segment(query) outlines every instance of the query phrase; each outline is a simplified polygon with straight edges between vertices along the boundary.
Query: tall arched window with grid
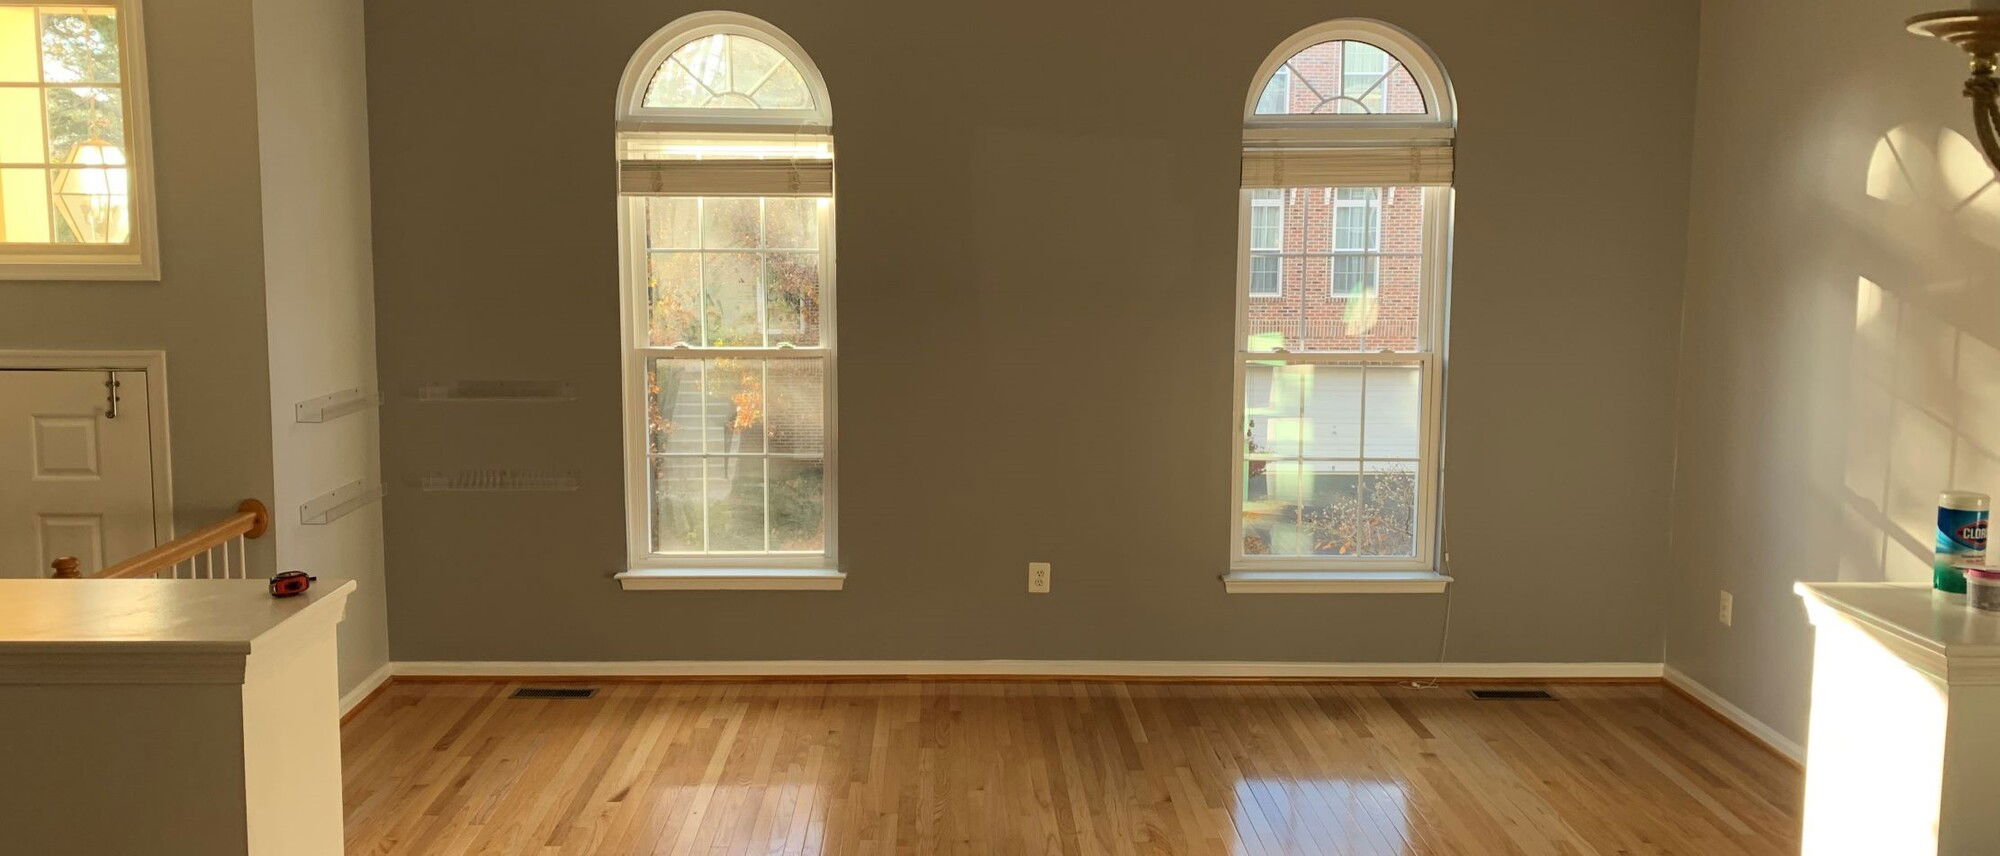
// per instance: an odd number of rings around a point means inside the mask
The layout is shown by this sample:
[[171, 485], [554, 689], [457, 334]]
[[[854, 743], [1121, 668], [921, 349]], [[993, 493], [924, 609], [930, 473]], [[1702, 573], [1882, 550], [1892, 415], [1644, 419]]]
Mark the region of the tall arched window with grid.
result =
[[624, 304], [626, 436], [630, 570], [619, 576], [627, 588], [839, 588], [834, 546], [833, 136], [825, 82], [800, 46], [776, 27], [746, 15], [710, 11], [680, 18], [657, 33], [633, 56], [618, 97], [618, 180]]
[[1227, 578], [1231, 591], [1313, 590], [1316, 581], [1421, 591], [1441, 588], [1439, 498], [1445, 331], [1456, 115], [1449, 84], [1434, 56], [1410, 34], [1377, 20], [1342, 20], [1308, 28], [1282, 43], [1261, 67], [1245, 101], [1234, 373], [1232, 568]]

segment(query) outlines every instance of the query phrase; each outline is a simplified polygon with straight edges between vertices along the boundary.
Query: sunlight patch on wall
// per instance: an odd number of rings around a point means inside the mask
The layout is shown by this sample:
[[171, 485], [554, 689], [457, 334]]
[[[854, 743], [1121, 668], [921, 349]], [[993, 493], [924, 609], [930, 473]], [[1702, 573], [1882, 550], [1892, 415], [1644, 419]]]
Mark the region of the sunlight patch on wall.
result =
[[1957, 395], [1953, 346], [1957, 331], [1916, 309], [1868, 278], [1857, 278], [1845, 428], [1843, 531], [1848, 533], [1837, 547], [1840, 580], [1928, 580], [1935, 497], [1953, 474], [1957, 439], [1951, 425]]
[[1876, 144], [1867, 169], [1866, 192], [1870, 198], [1898, 205], [1929, 207], [1958, 221], [1965, 235], [1990, 246], [2000, 247], [2000, 181], [1975, 144], [1950, 127], [1931, 130], [1905, 124], [1887, 132]]
[[[1905, 545], [1925, 545], [1932, 540], [1936, 526], [1936, 500], [1938, 492], [1950, 485], [1953, 433], [1950, 427], [1932, 415], [1906, 403], [1898, 403], [1893, 421], [1893, 439], [1889, 453], [1890, 471], [1886, 509], [1894, 533]], [[1913, 580], [1929, 580], [1927, 570]], [[1892, 582], [1903, 579], [1891, 576]]]
[[1866, 179], [1866, 192], [1869, 197], [1882, 201], [1908, 203], [1914, 199], [1909, 172], [1897, 150], [1896, 139], [1904, 135], [1904, 129], [1900, 128], [1891, 131], [1876, 143], [1870, 158]]
[[1943, 184], [1943, 198], [1956, 201], [1956, 206], [1974, 212], [1983, 210], [1989, 214], [2000, 208], [2000, 195], [1993, 191], [1996, 181], [1994, 170], [1977, 147], [1964, 136], [1950, 129], [1944, 129], [1939, 132], [1937, 161]]
[[1854, 287], [1854, 326], [1849, 351], [1843, 471], [1844, 501], [1838, 515], [1845, 533], [1836, 547], [1839, 579], [1918, 581], [1929, 579], [1936, 496], [1943, 489], [1961, 489], [2000, 494], [2000, 352], [1993, 343], [1991, 284], [1980, 268], [1955, 266], [1951, 261], [1966, 256], [1967, 243], [2000, 248], [2000, 182], [1975, 145], [1950, 128], [1914, 123], [1891, 128], [1876, 142], [1866, 169], [1866, 195], [1878, 204], [1863, 219], [1872, 236]]

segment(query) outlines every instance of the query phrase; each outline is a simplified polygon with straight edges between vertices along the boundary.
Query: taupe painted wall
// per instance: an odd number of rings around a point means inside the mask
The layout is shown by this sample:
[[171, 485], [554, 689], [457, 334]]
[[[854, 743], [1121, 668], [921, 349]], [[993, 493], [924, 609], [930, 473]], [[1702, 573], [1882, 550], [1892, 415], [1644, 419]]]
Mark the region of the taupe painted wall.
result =
[[[1467, 661], [1659, 661], [1665, 579], [1674, 360], [1683, 271], [1696, 23], [1694, 2], [1379, 0], [1333, 3], [944, 3], [771, 0], [727, 4], [780, 25], [810, 51], [830, 83], [840, 151], [840, 535], [849, 588], [839, 593], [624, 593], [608, 578], [624, 560], [611, 101], [628, 54], [661, 24], [708, 4], [628, 0], [574, 3], [376, 1], [366, 7], [379, 361], [390, 400], [383, 414], [384, 469], [394, 484], [427, 470], [474, 466], [575, 468], [584, 489], [555, 495], [393, 494], [385, 505], [395, 659], [887, 658], [1076, 658], [1418, 661], [1437, 657], [1444, 599], [1432, 596], [1225, 596], [1220, 583], [1228, 542], [1230, 348], [1240, 111], [1256, 65], [1297, 28], [1341, 15], [1384, 17], [1426, 38], [1457, 81], [1462, 117], [1447, 487], [1454, 585], [1449, 659]], [[522, 377], [574, 380], [582, 397], [569, 404], [419, 404], [407, 394], [426, 380]], [[1054, 594], [1024, 594], [1024, 563], [1054, 562]]]
[[[1970, 133], [1969, 106], [1959, 95], [1964, 56], [1948, 46], [1901, 33], [1904, 18], [1940, 5], [1926, 0], [1777, 0], [1704, 3], [1680, 416], [1675, 529], [1676, 576], [1667, 623], [1667, 661], [1795, 740], [1804, 738], [1812, 635], [1791, 585], [1798, 580], [1927, 580], [1936, 494], [1948, 485], [2000, 493], [2000, 185], [1961, 134]], [[1733, 626], [1717, 621], [1718, 590], [1734, 594]]]
[[[177, 532], [209, 524], [232, 512], [243, 497], [272, 497], [273, 473], [265, 328], [257, 117], [249, 3], [245, 0], [172, 0], [145, 4], [163, 277], [158, 283], [0, 282], [0, 349], [163, 349], [167, 352], [174, 495]], [[272, 539], [249, 542], [254, 568], [272, 566]]]
[[253, 0], [268, 326], [274, 480], [278, 564], [358, 581], [339, 632], [341, 688], [352, 689], [385, 664], [389, 654], [380, 503], [366, 506], [326, 525], [302, 526], [296, 509], [308, 500], [354, 481], [379, 482], [378, 417], [372, 409], [316, 425], [296, 422], [296, 403], [348, 388], [376, 389], [362, 9], [360, 0]]

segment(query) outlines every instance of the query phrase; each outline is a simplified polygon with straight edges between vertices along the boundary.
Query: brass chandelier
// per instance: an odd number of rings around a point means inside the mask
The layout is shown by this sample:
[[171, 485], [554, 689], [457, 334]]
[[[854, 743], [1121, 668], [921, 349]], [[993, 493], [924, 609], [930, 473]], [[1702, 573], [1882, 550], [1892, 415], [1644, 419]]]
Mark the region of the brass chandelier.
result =
[[1979, 144], [1990, 166], [2000, 172], [2000, 77], [1996, 77], [1996, 57], [2000, 55], [2000, 0], [1973, 0], [1973, 8], [1922, 14], [1909, 19], [1906, 26], [1910, 32], [1945, 40], [1965, 50], [1970, 56], [1970, 75], [1964, 86], [1964, 93], [1973, 103], [1974, 126]]

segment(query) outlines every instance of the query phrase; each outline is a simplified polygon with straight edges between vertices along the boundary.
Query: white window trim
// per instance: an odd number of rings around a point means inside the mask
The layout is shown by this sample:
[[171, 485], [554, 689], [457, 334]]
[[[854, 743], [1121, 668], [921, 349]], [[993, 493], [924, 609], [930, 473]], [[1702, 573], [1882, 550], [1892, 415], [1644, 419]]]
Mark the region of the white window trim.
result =
[[[1231, 503], [1229, 571], [1222, 578], [1228, 593], [1427, 593], [1440, 591], [1453, 579], [1443, 573], [1442, 495], [1444, 395], [1454, 193], [1450, 186], [1422, 187], [1424, 211], [1419, 305], [1424, 309], [1416, 353], [1308, 352], [1252, 353], [1246, 347], [1249, 300], [1250, 188], [1240, 190], [1235, 336], [1230, 359], [1234, 385], [1229, 426]], [[1298, 362], [1346, 364], [1381, 362], [1421, 365], [1422, 403], [1419, 449], [1416, 555], [1408, 558], [1337, 558], [1248, 556], [1243, 553], [1244, 393], [1247, 362], [1261, 358]], [[1319, 146], [1334, 149], [1389, 143], [1399, 145], [1450, 144], [1454, 138], [1455, 102], [1447, 77], [1429, 50], [1407, 31], [1376, 20], [1349, 19], [1308, 27], [1278, 45], [1253, 78], [1244, 111], [1246, 148], [1266, 145]], [[1255, 110], [1262, 87], [1273, 71], [1305, 47], [1333, 40], [1360, 40], [1379, 46], [1408, 68], [1424, 96], [1428, 114], [1388, 117], [1361, 114], [1259, 116]]]
[[[141, 0], [93, 0], [85, 5], [115, 6], [118, 13], [121, 95], [124, 108], [125, 153], [129, 172], [131, 239], [127, 245], [74, 245], [50, 244], [0, 246], [0, 281], [159, 281], [160, 271], [148, 83], [142, 5]], [[0, 0], [0, 6], [60, 6], [64, 4], [37, 0]]]
[[[1383, 138], [1405, 144], [1414, 139], [1450, 139], [1456, 122], [1455, 97], [1443, 68], [1420, 39], [1399, 27], [1379, 20], [1352, 18], [1318, 24], [1299, 31], [1278, 45], [1256, 72], [1243, 109], [1246, 142], [1282, 142], [1302, 131], [1305, 142], [1347, 138], [1359, 142]], [[1282, 65], [1301, 50], [1324, 41], [1361, 40], [1385, 50], [1409, 70], [1425, 100], [1426, 114], [1259, 115], [1255, 112], [1263, 83]], [[1329, 118], [1343, 119], [1345, 127], [1332, 129]]]
[[[622, 196], [617, 202], [620, 254], [621, 378], [626, 496], [627, 568], [613, 576], [624, 590], [841, 590], [846, 580], [838, 565], [837, 310], [835, 205], [820, 205], [820, 347], [812, 348], [651, 347], [645, 344], [649, 335], [644, 305], [647, 277], [645, 245], [644, 219], [633, 216], [644, 196]], [[737, 357], [758, 360], [809, 359], [823, 365], [824, 388], [822, 457], [824, 550], [816, 553], [743, 553], [659, 554], [651, 551], [651, 502], [645, 422], [647, 361], [653, 358]], [[739, 32], [769, 42], [797, 66], [814, 93], [817, 120], [830, 121], [830, 106], [820, 74], [796, 43], [764, 21], [733, 13], [706, 12], [682, 17], [654, 35], [628, 65], [619, 98], [619, 132], [687, 131], [712, 139], [720, 132], [765, 141], [775, 132], [796, 143], [831, 142], [830, 126], [791, 125], [795, 111], [672, 111], [634, 107], [661, 61], [686, 42], [719, 32]], [[711, 116], [727, 112], [777, 114], [775, 122], [759, 123], [744, 117]], [[825, 134], [807, 133], [815, 126]]]
[[[729, 131], [794, 129], [802, 133], [828, 133], [832, 125], [830, 101], [824, 79], [806, 51], [790, 36], [767, 21], [737, 12], [705, 11], [684, 15], [659, 30], [636, 50], [625, 71], [617, 97], [619, 130]], [[814, 103], [812, 109], [692, 108], [646, 107], [642, 101], [656, 71], [676, 50], [690, 42], [716, 34], [745, 35], [771, 45], [793, 63], [805, 81]]]
[[[1231, 426], [1231, 575], [1251, 572], [1311, 573], [1340, 572], [1407, 572], [1441, 573], [1437, 557], [1441, 549], [1440, 502], [1444, 358], [1440, 350], [1425, 343], [1438, 341], [1444, 327], [1435, 316], [1420, 327], [1418, 352], [1252, 352], [1242, 348], [1246, 330], [1239, 301], [1237, 346], [1233, 361], [1234, 389]], [[1283, 359], [1291, 363], [1343, 365], [1415, 365], [1421, 368], [1422, 412], [1419, 435], [1416, 550], [1415, 557], [1358, 557], [1250, 556], [1243, 553], [1242, 481], [1245, 464], [1243, 445], [1244, 393], [1248, 363], [1260, 359]], [[1447, 239], [1448, 229], [1434, 225], [1427, 210], [1425, 234], [1426, 245]], [[1420, 287], [1431, 294], [1440, 293], [1446, 277], [1426, 271]], [[1448, 188], [1426, 188], [1426, 204], [1450, 205]], [[1433, 301], [1428, 293], [1419, 300]], [[1248, 274], [1239, 272], [1239, 282]]]
[[1282, 298], [1285, 292], [1284, 285], [1284, 251], [1282, 238], [1285, 207], [1284, 190], [1279, 188], [1277, 199], [1267, 202], [1252, 199], [1252, 211], [1259, 207], [1276, 208], [1278, 217], [1279, 245], [1275, 251], [1263, 250], [1258, 251], [1275, 258], [1278, 262], [1276, 281], [1277, 285], [1275, 292], [1250, 292], [1250, 298], [1261, 299]]
[[[1366, 98], [1373, 95], [1386, 105], [1388, 79], [1393, 69], [1384, 61], [1380, 70], [1365, 70], [1357, 72], [1349, 67], [1349, 53], [1347, 48], [1343, 48], [1341, 58], [1341, 98], [1352, 100], [1367, 108]], [[1374, 77], [1374, 82], [1358, 97], [1349, 95], [1349, 78], [1356, 75], [1369, 75]], [[1382, 115], [1380, 111], [1368, 110], [1369, 114]]]
[[804, 569], [711, 567], [678, 569], [637, 569], [613, 575], [626, 591], [698, 590], [794, 590], [837, 591], [844, 588], [845, 574], [832, 568]]
[[1453, 578], [1431, 571], [1237, 571], [1222, 576], [1226, 593], [1234, 594], [1397, 593], [1436, 593], [1444, 591]]
[[[1381, 248], [1383, 188], [1374, 188], [1376, 192], [1371, 198], [1358, 200], [1342, 199], [1336, 189], [1333, 193], [1333, 231], [1328, 261], [1328, 279], [1329, 299], [1354, 299], [1380, 295], [1380, 260], [1384, 255]], [[1339, 246], [1339, 215], [1342, 208], [1370, 208], [1374, 217], [1367, 248], [1360, 250], [1342, 250]], [[1342, 257], [1375, 259], [1374, 278], [1359, 292], [1340, 291], [1337, 285], [1337, 262]]]
[[[1292, 93], [1292, 88], [1294, 84], [1292, 70], [1282, 65], [1273, 70], [1271, 78], [1275, 80], [1277, 74], [1282, 73], [1284, 82], [1282, 93], [1282, 99], [1288, 110]], [[1262, 100], [1263, 90], [1259, 90], [1253, 101], [1252, 112]], [[1262, 115], [1284, 115], [1282, 114], [1258, 114]]]

